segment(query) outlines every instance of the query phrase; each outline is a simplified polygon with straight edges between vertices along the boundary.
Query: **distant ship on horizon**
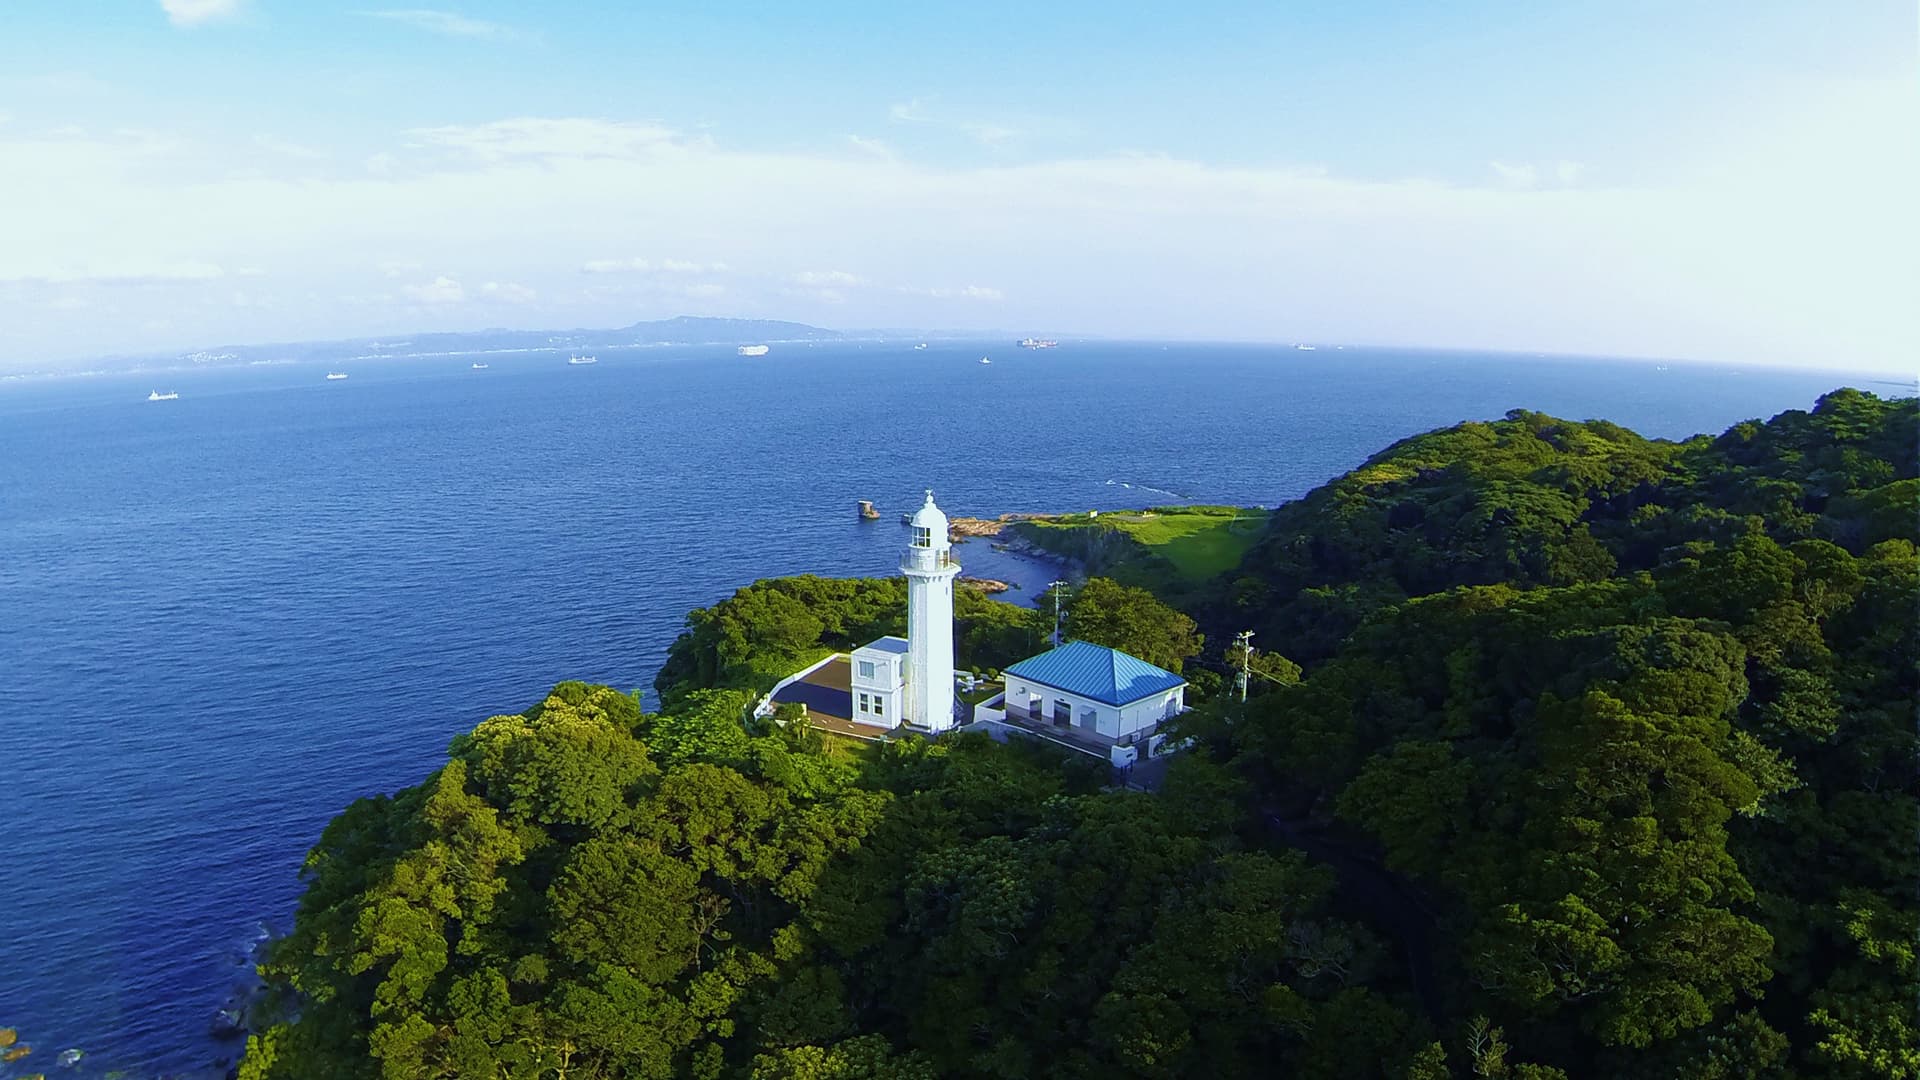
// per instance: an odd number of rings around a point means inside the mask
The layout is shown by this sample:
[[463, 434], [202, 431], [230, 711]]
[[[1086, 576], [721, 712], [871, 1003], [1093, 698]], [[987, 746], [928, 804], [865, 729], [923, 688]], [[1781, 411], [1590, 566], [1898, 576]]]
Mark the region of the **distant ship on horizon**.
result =
[[1295, 344], [1295, 349], [1299, 351], [1316, 351], [1316, 346], [1309, 344]]
[[567, 362], [571, 365], [585, 365], [597, 363], [597, 358], [591, 355], [584, 356], [572, 355]]
[[1017, 343], [1019, 347], [1031, 349], [1045, 349], [1057, 347], [1058, 342], [1050, 339], [1039, 339], [1028, 336]]
[[745, 357], [763, 356], [769, 354], [770, 346], [763, 344], [757, 345], [744, 345], [737, 348], [738, 355]]
[[490, 366], [484, 363], [475, 362], [470, 365], [470, 370], [486, 370]]
[[348, 378], [348, 374], [343, 372], [330, 372], [324, 377], [328, 381], [344, 380]]
[[179, 396], [176, 391], [170, 391], [164, 394], [154, 389], [150, 394], [147, 400], [152, 401], [162, 401], [177, 400]]

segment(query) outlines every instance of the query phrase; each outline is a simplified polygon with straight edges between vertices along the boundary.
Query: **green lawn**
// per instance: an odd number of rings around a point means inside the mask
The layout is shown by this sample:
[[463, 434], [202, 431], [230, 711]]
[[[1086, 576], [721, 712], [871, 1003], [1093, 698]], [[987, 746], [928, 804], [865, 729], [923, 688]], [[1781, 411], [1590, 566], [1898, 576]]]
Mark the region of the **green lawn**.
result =
[[1060, 517], [1036, 524], [1064, 527], [1105, 524], [1122, 530], [1145, 547], [1166, 559], [1180, 577], [1191, 583], [1203, 582], [1235, 568], [1265, 527], [1269, 511], [1229, 507], [1168, 507], [1136, 512], [1104, 512], [1097, 517], [1081, 514]]
[[1001, 682], [986, 683], [973, 691], [959, 694], [960, 701], [969, 707], [987, 700], [1004, 690], [1004, 686]]

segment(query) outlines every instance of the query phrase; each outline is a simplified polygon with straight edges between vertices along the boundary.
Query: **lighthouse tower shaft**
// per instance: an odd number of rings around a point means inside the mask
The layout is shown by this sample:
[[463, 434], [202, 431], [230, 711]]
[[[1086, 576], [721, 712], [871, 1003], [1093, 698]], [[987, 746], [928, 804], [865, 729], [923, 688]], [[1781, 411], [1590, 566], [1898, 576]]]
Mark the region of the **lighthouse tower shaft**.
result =
[[947, 517], [934, 504], [931, 491], [927, 492], [925, 505], [910, 519], [914, 535], [899, 567], [908, 581], [908, 677], [904, 718], [907, 723], [935, 732], [949, 730], [954, 724], [954, 588], [961, 568], [952, 556]]

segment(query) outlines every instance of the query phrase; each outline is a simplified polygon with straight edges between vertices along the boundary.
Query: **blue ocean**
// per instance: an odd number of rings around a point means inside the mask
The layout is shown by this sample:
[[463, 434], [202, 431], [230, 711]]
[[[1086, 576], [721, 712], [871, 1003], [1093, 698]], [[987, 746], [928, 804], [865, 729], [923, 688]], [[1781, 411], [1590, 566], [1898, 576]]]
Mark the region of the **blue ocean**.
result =
[[[1680, 437], [1799, 407], [1839, 384], [1902, 393], [1865, 376], [1461, 353], [1070, 342], [1043, 352], [976, 345], [793, 345], [752, 360], [718, 348], [604, 350], [590, 367], [549, 354], [343, 362], [344, 381], [306, 364], [0, 382], [0, 714], [6, 726], [0, 810], [0, 1020], [35, 1050], [0, 1075], [220, 1076], [241, 1047], [215, 1037], [212, 1020], [246, 976], [248, 949], [291, 918], [303, 855], [329, 818], [356, 797], [411, 785], [439, 763], [449, 739], [492, 714], [524, 709], [562, 678], [647, 688], [686, 613], [762, 576], [891, 574], [904, 539], [897, 517], [931, 487], [950, 514], [1102, 509], [1184, 502], [1270, 505], [1299, 496], [1400, 437], [1520, 406], [1575, 418], [1604, 417], [1654, 436]], [[1027, 598], [1055, 572], [974, 544], [957, 549], [970, 573], [1013, 580]], [[856, 520], [857, 499], [875, 500], [881, 521]], [[67, 1048], [85, 1054], [69, 1071], [55, 1068]]]

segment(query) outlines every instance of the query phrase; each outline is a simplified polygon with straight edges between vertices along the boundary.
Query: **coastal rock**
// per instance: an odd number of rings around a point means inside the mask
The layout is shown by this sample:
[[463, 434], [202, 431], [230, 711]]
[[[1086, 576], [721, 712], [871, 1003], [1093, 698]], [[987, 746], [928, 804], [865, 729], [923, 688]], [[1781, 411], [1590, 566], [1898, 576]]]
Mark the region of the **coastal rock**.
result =
[[1010, 523], [1026, 520], [1047, 520], [1057, 515], [1030, 513], [1005, 513], [993, 519], [965, 517], [956, 517], [949, 520], [949, 538], [954, 542], [971, 537], [997, 537]]
[[231, 1007], [218, 1010], [211, 1021], [210, 1027], [212, 1036], [220, 1040], [237, 1039], [247, 1034], [242, 1009]]
[[1000, 580], [963, 576], [958, 578], [957, 584], [963, 587], [971, 588], [984, 593], [991, 594], [1003, 593], [1013, 588], [1011, 584]]

